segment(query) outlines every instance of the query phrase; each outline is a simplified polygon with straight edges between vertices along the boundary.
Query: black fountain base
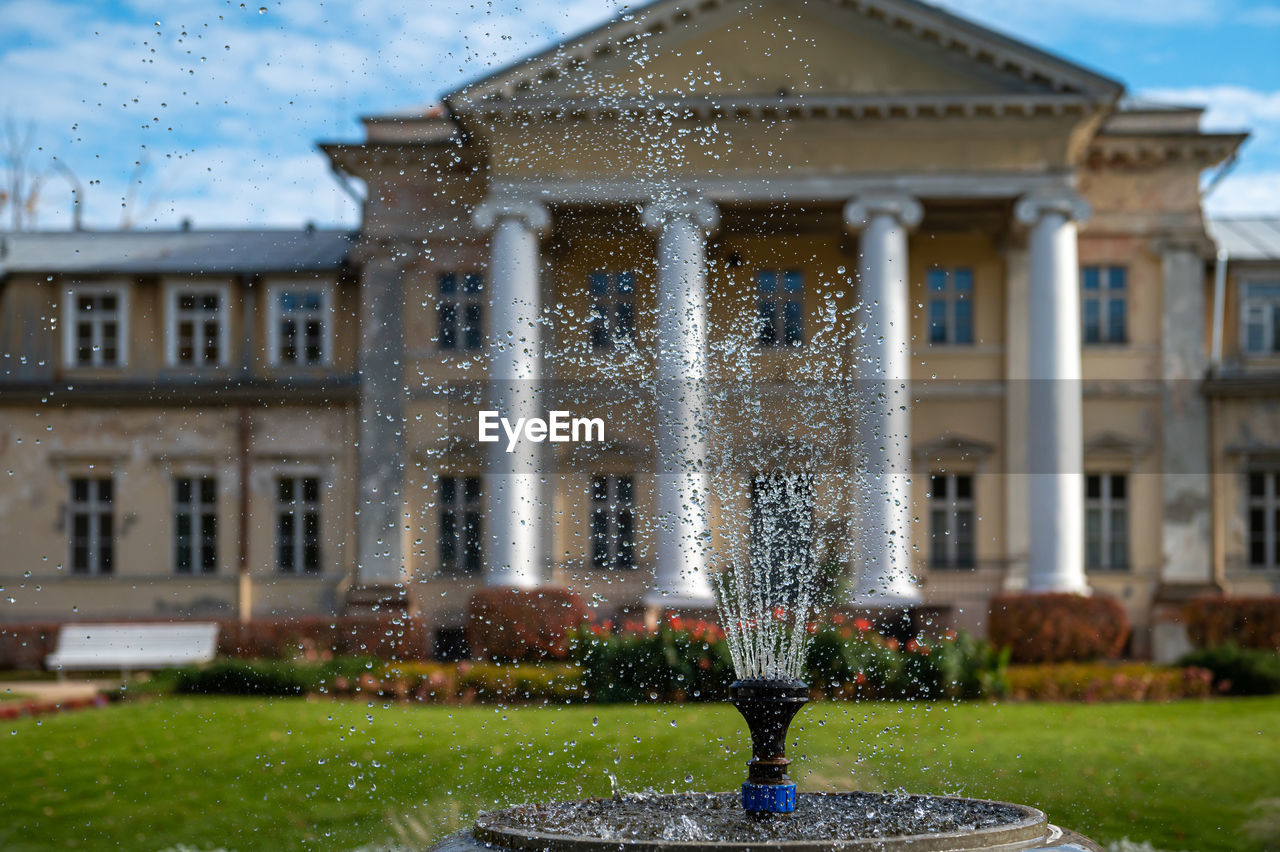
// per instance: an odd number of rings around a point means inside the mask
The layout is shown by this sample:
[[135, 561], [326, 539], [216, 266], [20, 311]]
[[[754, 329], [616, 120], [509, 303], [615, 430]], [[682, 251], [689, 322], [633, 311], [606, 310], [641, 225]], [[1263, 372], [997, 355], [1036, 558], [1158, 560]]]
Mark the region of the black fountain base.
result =
[[800, 793], [795, 814], [763, 820], [746, 818], [738, 794], [654, 794], [519, 806], [481, 815], [471, 829], [455, 833], [431, 847], [432, 852], [478, 852], [483, 849], [534, 852], [766, 852], [832, 852], [861, 850], [927, 852], [958, 852], [962, 850], [1060, 850], [1064, 852], [1100, 852], [1101, 847], [1080, 836], [1050, 825], [1042, 811], [1026, 806], [966, 798], [860, 793]]

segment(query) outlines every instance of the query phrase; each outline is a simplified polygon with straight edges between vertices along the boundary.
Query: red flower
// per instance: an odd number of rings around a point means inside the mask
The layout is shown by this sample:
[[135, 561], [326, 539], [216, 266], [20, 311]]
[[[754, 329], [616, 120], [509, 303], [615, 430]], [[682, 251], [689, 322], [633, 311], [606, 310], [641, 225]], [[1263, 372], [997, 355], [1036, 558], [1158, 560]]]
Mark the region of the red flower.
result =
[[866, 632], [872, 629], [872, 624], [868, 619], [862, 618], [855, 619], [855, 627], [861, 632]]
[[885, 643], [888, 648], [893, 651], [897, 651], [899, 649], [900, 645], [899, 641], [895, 638], [891, 637], [887, 639]]
[[866, 674], [860, 671], [857, 674], [855, 678], [855, 683], [859, 685], [864, 685], [867, 681]]

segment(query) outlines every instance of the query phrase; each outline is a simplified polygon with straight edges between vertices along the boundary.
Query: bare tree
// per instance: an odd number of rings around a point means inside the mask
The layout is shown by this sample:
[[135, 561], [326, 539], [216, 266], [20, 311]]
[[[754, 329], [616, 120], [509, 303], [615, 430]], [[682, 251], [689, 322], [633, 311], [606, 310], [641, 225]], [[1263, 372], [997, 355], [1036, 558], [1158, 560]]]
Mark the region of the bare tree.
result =
[[11, 115], [5, 118], [2, 150], [5, 172], [4, 186], [0, 191], [0, 211], [7, 207], [10, 215], [11, 227], [15, 232], [34, 227], [40, 190], [44, 177], [44, 171], [36, 168], [33, 164], [38, 149], [35, 145], [36, 130], [34, 122], [28, 122], [24, 127]]

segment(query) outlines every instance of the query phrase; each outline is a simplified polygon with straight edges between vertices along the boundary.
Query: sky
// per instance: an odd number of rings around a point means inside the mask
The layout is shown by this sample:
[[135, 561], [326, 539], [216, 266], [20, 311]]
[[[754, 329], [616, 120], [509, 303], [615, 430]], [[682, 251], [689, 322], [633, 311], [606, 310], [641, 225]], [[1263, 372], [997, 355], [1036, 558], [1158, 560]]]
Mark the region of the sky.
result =
[[[11, 150], [26, 150], [30, 171], [39, 175], [35, 225], [51, 230], [70, 227], [73, 184], [82, 187], [84, 224], [90, 228], [175, 227], [186, 218], [198, 227], [354, 226], [357, 206], [334, 180], [316, 142], [360, 140], [359, 117], [428, 104], [459, 84], [635, 7], [619, 0], [332, 0], [125, 0], [0, 0], [0, 168]], [[1241, 158], [1207, 201], [1215, 216], [1280, 213], [1280, 0], [944, 0], [943, 7], [1124, 81], [1133, 97], [1207, 106], [1207, 129], [1253, 131]], [[10, 226], [8, 209], [0, 213], [0, 230]]]

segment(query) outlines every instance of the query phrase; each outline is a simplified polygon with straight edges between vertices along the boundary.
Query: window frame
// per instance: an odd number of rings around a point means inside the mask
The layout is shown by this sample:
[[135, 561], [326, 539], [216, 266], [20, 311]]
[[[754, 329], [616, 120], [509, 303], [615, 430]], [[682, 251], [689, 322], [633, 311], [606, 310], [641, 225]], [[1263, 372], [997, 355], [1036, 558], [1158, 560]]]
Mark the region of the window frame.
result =
[[[69, 575], [78, 578], [115, 576], [118, 525], [116, 521], [115, 507], [118, 493], [118, 483], [114, 474], [91, 472], [71, 475], [67, 479], [66, 527], [67, 535], [67, 566]], [[75, 523], [77, 514], [86, 514], [89, 518], [90, 532], [88, 536], [86, 569], [82, 571], [77, 568], [75, 555], [76, 543]], [[90, 489], [99, 492], [83, 503], [74, 499], [77, 481], [91, 482]], [[110, 499], [103, 504], [100, 495], [100, 485], [103, 481], [110, 484]], [[101, 531], [101, 519], [104, 514], [110, 518], [110, 533], [104, 536]], [[107, 568], [103, 570], [101, 542], [107, 541]], [[78, 510], [77, 506], [86, 507]]]
[[[1119, 573], [1132, 571], [1132, 478], [1127, 470], [1098, 470], [1084, 472], [1084, 506], [1085, 534], [1084, 549], [1086, 570], [1109, 573]], [[1095, 511], [1099, 512], [1099, 562], [1091, 562], [1089, 544], [1089, 515]], [[1113, 513], [1118, 509], [1123, 510], [1123, 543], [1124, 547], [1123, 560], [1115, 565], [1112, 558], [1116, 540]], [[1093, 477], [1100, 477], [1098, 498], [1089, 497], [1089, 480]], [[1116, 477], [1124, 481], [1124, 496], [1118, 499], [1113, 495]]]
[[[971, 471], [947, 471], [933, 470], [928, 472], [928, 494], [929, 542], [928, 565], [931, 570], [954, 571], [972, 571], [978, 568], [977, 552], [978, 548], [977, 524], [979, 517], [976, 508], [977, 475]], [[968, 541], [970, 552], [966, 560], [960, 552], [959, 517], [962, 510], [969, 513], [969, 534]], [[940, 509], [947, 514], [947, 534], [940, 535], [934, 524], [935, 514]], [[946, 494], [941, 507], [934, 491], [934, 483], [939, 477], [946, 480]], [[961, 476], [969, 482], [969, 496], [961, 499], [958, 494]], [[939, 558], [938, 544], [942, 545], [944, 558]]]
[[[638, 273], [635, 269], [595, 269], [587, 274], [587, 293], [592, 307], [588, 324], [592, 352], [607, 352], [622, 346], [635, 346], [638, 333], [637, 327], [636, 300]], [[618, 334], [623, 325], [619, 320], [620, 309], [624, 306], [629, 307], [630, 319], [627, 334]], [[606, 283], [603, 292], [596, 292], [596, 281], [603, 277]], [[625, 276], [630, 279], [630, 288], [624, 292], [622, 285]], [[597, 329], [602, 325], [604, 330], [602, 338]]]
[[[1130, 296], [1132, 280], [1130, 266], [1122, 263], [1090, 263], [1079, 265], [1080, 329], [1082, 347], [1121, 347], [1129, 345], [1131, 336], [1130, 321]], [[1123, 334], [1117, 338], [1112, 336], [1109, 311], [1110, 304], [1119, 297], [1123, 307]], [[1091, 300], [1099, 302], [1099, 336], [1097, 340], [1089, 340], [1087, 322], [1088, 304]], [[1090, 270], [1097, 270], [1099, 277], [1099, 287], [1096, 291], [1085, 289], [1086, 276]], [[1120, 272], [1123, 279], [1123, 286], [1118, 288], [1112, 285], [1116, 272]], [[1097, 294], [1090, 298], [1089, 293]]]
[[[934, 265], [926, 272], [925, 285], [926, 296], [925, 301], [926, 341], [930, 347], [973, 347], [977, 344], [975, 305], [976, 277], [972, 266], [945, 267], [940, 265]], [[936, 301], [944, 304], [944, 322], [943, 326], [944, 340], [934, 340], [933, 305]], [[957, 340], [959, 325], [957, 306], [960, 302], [969, 305], [967, 325], [968, 340]], [[942, 290], [935, 290], [932, 285], [935, 272], [945, 276], [945, 284]], [[966, 273], [968, 278], [968, 290], [962, 290], [956, 285], [957, 277], [960, 272]]]
[[[1244, 566], [1251, 572], [1280, 571], [1280, 469], [1272, 465], [1246, 469], [1244, 479], [1245, 537], [1245, 551]], [[1253, 516], [1255, 511], [1261, 511], [1263, 518], [1262, 537], [1264, 560], [1260, 562], [1253, 561], [1253, 549], [1254, 537]], [[1251, 480], [1255, 476], [1264, 476], [1264, 494], [1256, 498], [1252, 491]]]
[[[633, 472], [599, 472], [590, 474], [588, 484], [588, 554], [587, 563], [593, 571], [633, 570], [637, 568], [636, 556], [637, 550], [636, 498], [637, 478]], [[597, 522], [602, 516], [605, 520], [603, 543], [597, 531]], [[621, 493], [621, 483], [625, 480], [629, 486], [629, 496], [624, 499]], [[623, 513], [629, 515], [628, 527], [624, 534]], [[602, 498], [598, 485], [602, 479], [605, 485]], [[604, 560], [598, 559], [602, 542], [604, 549]]]
[[[268, 283], [266, 290], [268, 303], [267, 320], [268, 365], [274, 369], [312, 369], [332, 366], [334, 358], [334, 282], [309, 279], [304, 281], [292, 282], [279, 280]], [[323, 324], [321, 336], [322, 356], [318, 362], [286, 361], [280, 357], [280, 323], [283, 317], [278, 298], [282, 293], [295, 291], [307, 293], [316, 292], [320, 293]]]
[[[70, 370], [117, 370], [129, 367], [130, 321], [132, 282], [128, 280], [108, 281], [74, 281], [64, 283], [61, 287], [62, 308], [61, 312], [63, 367]], [[76, 302], [81, 293], [99, 295], [115, 294], [117, 301], [116, 316], [117, 336], [116, 357], [115, 362], [80, 364], [77, 357], [76, 329], [78, 314]]]
[[[165, 281], [164, 286], [165, 314], [165, 362], [168, 367], [193, 370], [224, 369], [230, 364], [231, 321], [230, 301], [231, 289], [227, 282], [217, 281], [208, 282], [190, 281]], [[204, 293], [217, 292], [220, 302], [218, 313], [218, 358], [216, 363], [192, 362], [181, 362], [178, 357], [178, 346], [177, 325], [179, 317], [178, 301], [181, 295], [192, 293]]]
[[[806, 312], [807, 293], [805, 270], [799, 267], [757, 267], [753, 279], [753, 293], [755, 305], [755, 344], [762, 349], [772, 351], [804, 348], [808, 343]], [[798, 340], [788, 340], [789, 321], [789, 308], [793, 305], [797, 307]], [[794, 290], [788, 289], [788, 276], [798, 276], [799, 286]], [[764, 275], [770, 275], [774, 278], [770, 290], [764, 290]], [[773, 313], [767, 320], [764, 313], [766, 303], [773, 303]], [[766, 327], [770, 329], [771, 339], [766, 340], [764, 333]]]
[[[481, 268], [464, 269], [441, 269], [436, 276], [435, 344], [438, 351], [445, 353], [483, 353], [487, 347], [486, 315], [488, 306], [486, 300], [487, 272]], [[474, 347], [467, 344], [466, 330], [468, 326], [465, 316], [467, 308], [472, 305], [477, 306], [478, 322], [478, 344]], [[443, 313], [450, 306], [453, 310], [453, 344], [445, 345], [445, 325]], [[444, 293], [444, 280], [449, 277], [455, 278], [454, 293]], [[475, 291], [467, 291], [468, 278], [479, 278], [479, 288]]]
[[[443, 577], [461, 578], [478, 577], [483, 574], [485, 566], [485, 530], [487, 515], [485, 488], [485, 477], [479, 473], [467, 471], [441, 471], [435, 476], [436, 498], [436, 559], [439, 575]], [[467, 542], [467, 530], [471, 515], [475, 515], [478, 530], [476, 536], [478, 541], [474, 568], [467, 565], [469, 550]], [[451, 563], [445, 559], [446, 536], [445, 514], [451, 511], [455, 517], [452, 540], [453, 557]], [[445, 479], [453, 481], [454, 499], [447, 504], [444, 498]], [[477, 488], [474, 502], [466, 497], [467, 480], [475, 480]], [[462, 526], [457, 525], [456, 519], [460, 514], [463, 519]]]
[[[1249, 289], [1253, 286], [1272, 286], [1280, 290], [1280, 275], [1273, 278], [1257, 277], [1243, 278], [1239, 283], [1239, 349], [1242, 356], [1248, 360], [1280, 359], [1280, 291], [1274, 298], [1266, 299], [1249, 296]], [[1260, 351], [1249, 348], [1248, 332], [1250, 309], [1264, 305], [1271, 308], [1264, 318], [1264, 346]]]
[[[171, 477], [172, 491], [172, 575], [179, 577], [213, 576], [219, 573], [220, 494], [218, 477], [214, 472], [191, 472], [174, 473]], [[179, 516], [188, 513], [192, 520], [188, 546], [191, 550], [191, 561], [187, 570], [182, 570], [178, 552], [180, 547], [179, 536]], [[177, 497], [180, 480], [189, 480], [192, 484], [191, 494], [195, 498], [184, 503]], [[211, 481], [214, 492], [212, 502], [206, 503], [198, 491], [205, 480]], [[204, 567], [204, 545], [207, 541], [212, 543], [213, 565], [209, 568]], [[212, 538], [205, 529], [205, 516], [212, 514], [214, 522]]]
[[[329, 486], [322, 471], [309, 469], [295, 470], [277, 470], [272, 471], [273, 498], [272, 555], [273, 577], [321, 577], [325, 575], [324, 515], [326, 491]], [[317, 480], [316, 497], [311, 503], [296, 497], [287, 503], [280, 499], [280, 482], [285, 479], [294, 480], [293, 494], [297, 495], [299, 484], [309, 479]], [[305, 514], [308, 507], [313, 507], [316, 518], [316, 566], [314, 570], [308, 570], [305, 565], [306, 560], [305, 549], [306, 545]], [[281, 519], [287, 506], [294, 519], [291, 534], [294, 558], [292, 565], [286, 569], [280, 557], [283, 538]], [[300, 525], [297, 520], [301, 510], [303, 521]]]

